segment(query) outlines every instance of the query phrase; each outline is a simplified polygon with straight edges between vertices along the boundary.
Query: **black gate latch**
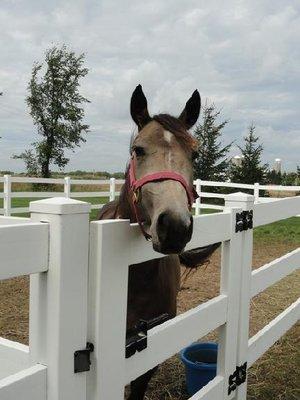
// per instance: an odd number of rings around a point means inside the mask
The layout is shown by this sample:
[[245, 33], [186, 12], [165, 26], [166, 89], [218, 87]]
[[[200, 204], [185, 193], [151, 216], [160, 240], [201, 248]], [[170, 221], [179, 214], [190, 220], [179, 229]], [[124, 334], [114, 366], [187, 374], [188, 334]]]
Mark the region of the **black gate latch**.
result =
[[93, 344], [88, 342], [86, 346], [86, 349], [82, 350], [75, 351], [74, 356], [74, 373], [84, 372], [90, 370], [91, 361], [90, 360], [90, 353], [94, 351], [94, 346]]
[[235, 390], [236, 390], [237, 387], [246, 381], [247, 373], [247, 363], [246, 361], [243, 365], [239, 366], [236, 367], [236, 369], [233, 374], [229, 376], [229, 382], [228, 391], [228, 395]]
[[166, 313], [150, 320], [145, 320], [141, 319], [135, 326], [134, 328], [130, 330], [127, 334], [126, 343], [126, 347], [125, 358], [129, 358], [134, 355], [137, 351], [139, 352], [147, 348], [147, 334], [149, 330], [158, 325], [166, 321], [171, 317]]
[[236, 227], [235, 231], [237, 232], [241, 232], [253, 228], [253, 210], [248, 210], [250, 211], [242, 211], [241, 213], [237, 213], [236, 216]]

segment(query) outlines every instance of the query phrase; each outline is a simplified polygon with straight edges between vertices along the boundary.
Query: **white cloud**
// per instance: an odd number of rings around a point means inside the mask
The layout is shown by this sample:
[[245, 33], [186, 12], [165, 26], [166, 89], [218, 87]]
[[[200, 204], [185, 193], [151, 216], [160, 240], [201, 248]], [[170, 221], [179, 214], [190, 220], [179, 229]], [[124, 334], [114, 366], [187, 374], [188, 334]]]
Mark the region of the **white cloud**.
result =
[[300, 85], [299, 77], [300, 59], [298, 40], [300, 35], [300, 8], [298, 0], [292, 0], [288, 2], [260, 0], [246, 1], [230, 0], [225, 3], [220, 0], [191, 0], [183, 2], [179, 0], [154, 0], [150, 2], [111, 0], [85, 0], [46, 1], [30, 0], [2, 1], [0, 13], [1, 37], [0, 91], [5, 92], [0, 101], [0, 137], [0, 169], [21, 169], [21, 163], [10, 159], [10, 155], [27, 147], [37, 137], [25, 104], [26, 89], [33, 61], [42, 59], [45, 50], [52, 45], [66, 43], [78, 52], [85, 52], [87, 65], [91, 71], [82, 84], [82, 91], [91, 101], [86, 110], [86, 120], [92, 127], [87, 142], [71, 156], [71, 162], [68, 168], [120, 170], [124, 169], [127, 156], [129, 139], [134, 127], [129, 114], [129, 102], [132, 91], [138, 83], [142, 83], [148, 98], [150, 112], [166, 111], [178, 115], [194, 88], [199, 88], [203, 99], [208, 98], [215, 102], [222, 110], [223, 116], [231, 121], [226, 130], [224, 142], [235, 140], [240, 143], [248, 125], [253, 121], [264, 143], [266, 161], [271, 162], [274, 157], [283, 158], [286, 168], [293, 169], [300, 163], [299, 124], [298, 108]]

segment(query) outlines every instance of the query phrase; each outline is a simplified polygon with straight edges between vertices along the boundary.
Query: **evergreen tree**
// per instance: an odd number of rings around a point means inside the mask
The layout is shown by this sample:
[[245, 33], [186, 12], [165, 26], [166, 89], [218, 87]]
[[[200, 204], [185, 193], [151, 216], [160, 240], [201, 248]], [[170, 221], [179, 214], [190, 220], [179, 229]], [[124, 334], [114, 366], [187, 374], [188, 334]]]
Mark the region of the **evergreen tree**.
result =
[[282, 184], [286, 186], [299, 186], [300, 184], [300, 166], [297, 166], [296, 171], [294, 172], [284, 172], [282, 175]]
[[33, 67], [31, 79], [28, 88], [29, 93], [26, 101], [38, 133], [42, 138], [38, 141], [32, 143], [32, 149], [26, 150], [21, 154], [13, 157], [24, 161], [29, 173], [35, 173], [46, 178], [51, 176], [50, 166], [55, 165], [62, 169], [67, 165], [69, 159], [65, 157], [65, 149], [74, 150], [76, 146], [80, 146], [81, 142], [86, 142], [82, 134], [87, 133], [89, 126], [83, 123], [84, 113], [83, 104], [89, 101], [79, 93], [79, 80], [88, 74], [88, 69], [83, 66], [84, 60], [84, 53], [78, 56], [73, 52], [67, 50], [66, 46], [62, 46], [61, 48], [53, 47], [46, 52], [45, 63], [45, 69], [42, 63], [35, 63]]
[[231, 180], [234, 182], [243, 183], [247, 183], [252, 184], [256, 182], [263, 183], [265, 182], [268, 166], [267, 164], [262, 164], [261, 158], [263, 150], [263, 146], [258, 143], [259, 138], [255, 134], [255, 127], [253, 123], [249, 127], [248, 135], [244, 138], [244, 147], [238, 146], [242, 154], [242, 158], [241, 165], [231, 165]]
[[271, 170], [267, 172], [266, 177], [266, 182], [271, 184], [280, 185], [282, 182], [282, 176], [281, 172], [276, 172], [275, 170]]
[[196, 126], [194, 134], [198, 141], [199, 145], [197, 153], [195, 154], [194, 165], [194, 176], [199, 179], [206, 180], [218, 181], [222, 180], [226, 177], [229, 163], [227, 156], [232, 144], [231, 142], [229, 145], [223, 146], [220, 140], [222, 134], [222, 130], [229, 121], [226, 120], [220, 123], [217, 121], [220, 115], [220, 110], [217, 111], [214, 104], [206, 104], [202, 112], [202, 122]]

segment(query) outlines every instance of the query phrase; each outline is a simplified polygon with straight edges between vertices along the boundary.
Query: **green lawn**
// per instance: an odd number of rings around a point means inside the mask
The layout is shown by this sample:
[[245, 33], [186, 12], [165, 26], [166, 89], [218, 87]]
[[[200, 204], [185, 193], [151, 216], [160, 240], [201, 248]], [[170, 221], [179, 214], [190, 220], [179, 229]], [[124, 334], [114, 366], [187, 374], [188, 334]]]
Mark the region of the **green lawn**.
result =
[[271, 241], [276, 242], [280, 241], [284, 243], [294, 243], [300, 245], [300, 217], [294, 217], [287, 219], [259, 227], [254, 230], [254, 239], [258, 241], [270, 242]]
[[[254, 229], [254, 238], [256, 241], [260, 241], [271, 242], [269, 241], [277, 242], [277, 241], [300, 244], [300, 217], [295, 217], [280, 221]], [[30, 202], [31, 201], [39, 200], [35, 198], [12, 198], [12, 207], [28, 207]], [[92, 204], [103, 204], [109, 201], [109, 199], [104, 197], [99, 198], [95, 197], [90, 197], [88, 198], [77, 198], [80, 200], [88, 202]], [[91, 211], [90, 216], [90, 220], [95, 220], [97, 216], [99, 210], [96, 209]], [[215, 210], [205, 209], [201, 211], [204, 213], [213, 213], [217, 211]], [[28, 213], [24, 214], [14, 214], [14, 216], [28, 216]], [[3, 206], [3, 199], [0, 199], [0, 208], [4, 207]]]
[[[12, 207], [29, 207], [29, 202], [34, 201], [41, 200], [43, 198], [13, 198], [12, 201]], [[104, 204], [108, 202], [110, 198], [106, 197], [89, 197], [87, 198], [77, 198], [77, 200], [88, 202], [92, 204]], [[97, 219], [96, 218], [99, 211], [98, 209], [93, 209], [95, 210], [91, 210], [90, 217], [91, 220]], [[28, 217], [30, 213], [16, 213], [18, 214], [13, 214], [13, 216]], [[4, 207], [3, 206], [3, 199], [0, 199], [0, 208]]]

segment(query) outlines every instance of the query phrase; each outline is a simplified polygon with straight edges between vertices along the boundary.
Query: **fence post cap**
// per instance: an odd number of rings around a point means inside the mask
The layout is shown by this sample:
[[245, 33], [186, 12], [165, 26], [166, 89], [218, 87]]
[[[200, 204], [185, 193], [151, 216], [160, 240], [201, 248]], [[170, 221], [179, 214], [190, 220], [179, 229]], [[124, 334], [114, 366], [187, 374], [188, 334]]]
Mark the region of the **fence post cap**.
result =
[[229, 194], [225, 196], [225, 201], [234, 202], [245, 202], [249, 203], [254, 202], [254, 197], [253, 195], [241, 192], [237, 192], [235, 193]]
[[30, 206], [29, 208], [30, 212], [36, 213], [55, 214], [59, 215], [74, 214], [81, 214], [90, 212], [91, 205], [85, 202], [73, 199], [62, 197], [55, 197], [53, 198], [49, 198], [47, 199], [30, 202]]

